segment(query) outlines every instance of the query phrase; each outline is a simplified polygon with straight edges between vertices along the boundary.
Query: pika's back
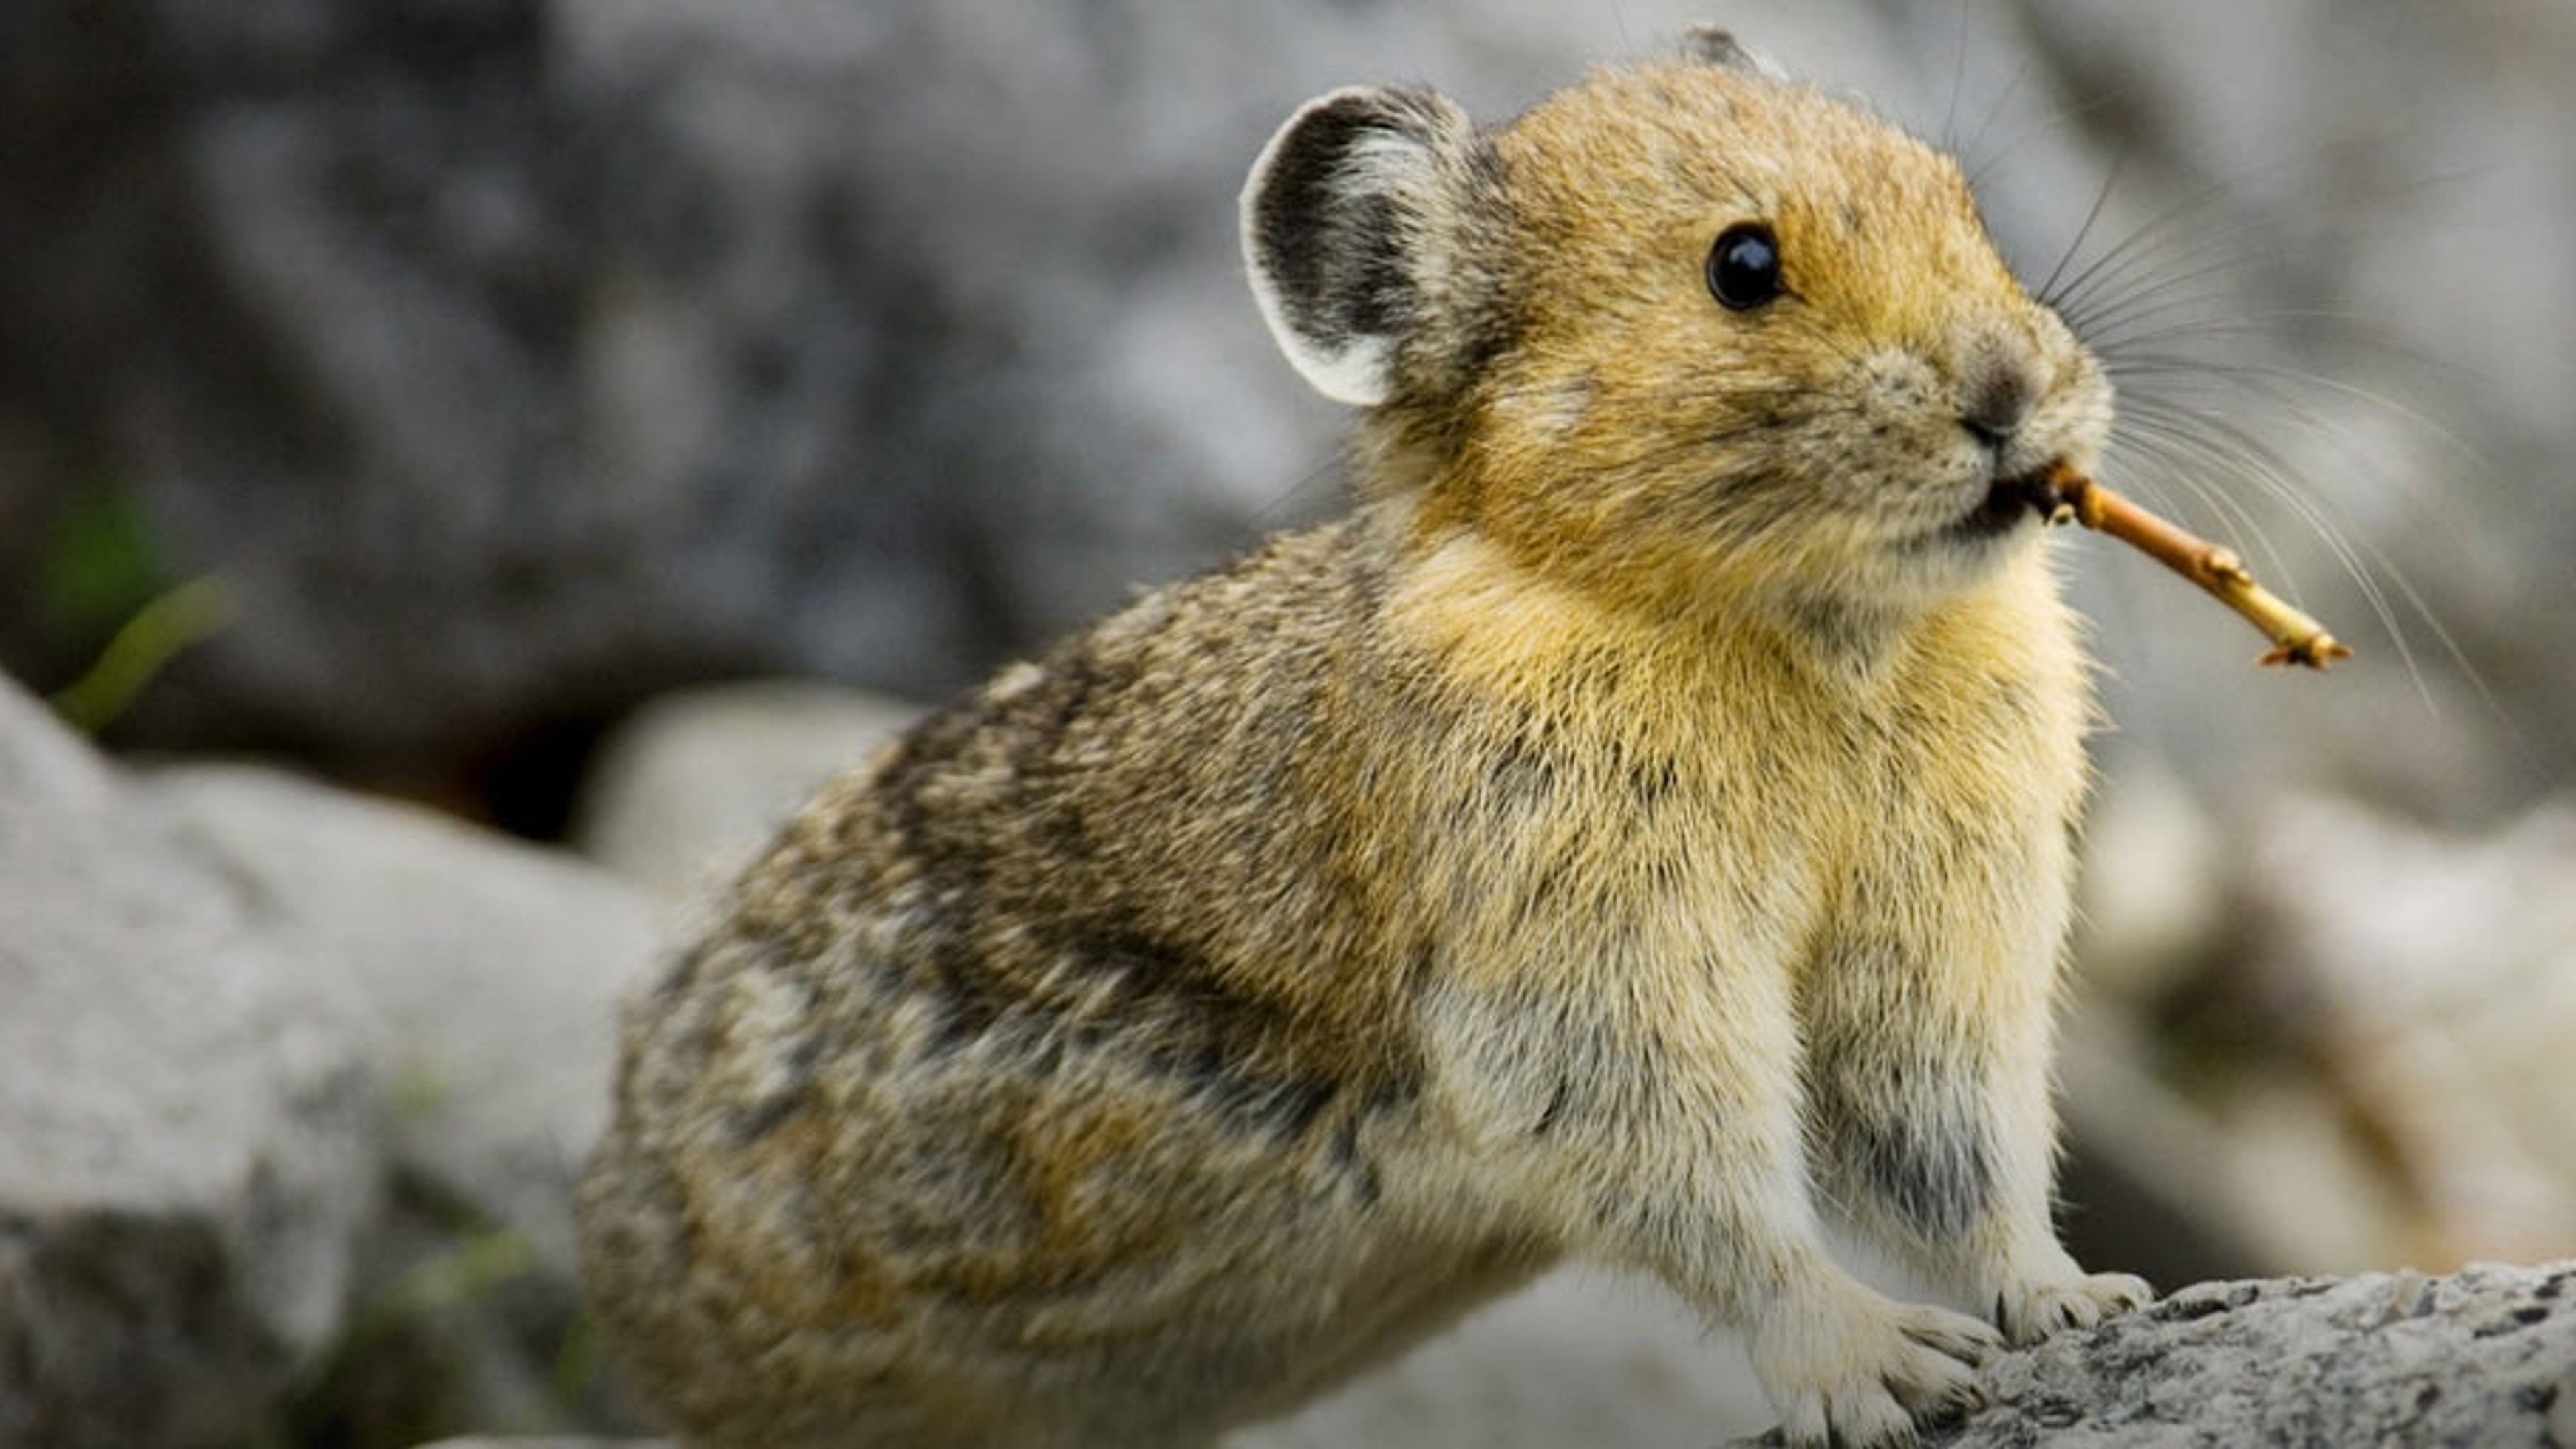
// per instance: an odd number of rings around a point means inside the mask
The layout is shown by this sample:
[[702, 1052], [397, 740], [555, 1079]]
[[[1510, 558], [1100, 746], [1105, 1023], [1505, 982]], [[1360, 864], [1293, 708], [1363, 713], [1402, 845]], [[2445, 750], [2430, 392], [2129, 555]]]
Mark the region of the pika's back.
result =
[[[648, 1399], [713, 1442], [916, 1444], [1180, 1444], [1258, 1403], [1288, 1404], [1370, 1346], [1521, 1258], [1498, 1227], [1432, 1240], [1404, 1230], [1353, 1243], [1348, 1230], [1419, 1176], [1382, 1167], [1424, 1090], [1402, 958], [1422, 959], [1370, 836], [1352, 829], [1380, 708], [1366, 622], [1383, 582], [1385, 551], [1355, 523], [1283, 539], [1229, 571], [1170, 588], [935, 714], [805, 808], [729, 894], [722, 923], [628, 1012], [616, 1126], [584, 1185], [586, 1276]], [[1366, 1310], [1355, 1329], [1273, 1311], [1269, 1299], [1322, 1288]], [[1302, 1265], [1290, 1283], [1271, 1277], [1272, 1254]]]

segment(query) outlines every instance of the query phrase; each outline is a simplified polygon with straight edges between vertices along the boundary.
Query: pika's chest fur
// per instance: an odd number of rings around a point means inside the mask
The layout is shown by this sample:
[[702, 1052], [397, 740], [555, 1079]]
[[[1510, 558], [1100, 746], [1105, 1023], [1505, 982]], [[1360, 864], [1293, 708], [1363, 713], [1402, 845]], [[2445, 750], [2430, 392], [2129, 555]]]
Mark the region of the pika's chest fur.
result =
[[1836, 904], [1871, 881], [1941, 868], [1990, 868], [2065, 827], [2085, 779], [2081, 743], [2089, 707], [2073, 633], [2035, 549], [1984, 590], [1925, 620], [1867, 665], [1833, 659], [1760, 627], [1623, 617], [1535, 576], [1464, 534], [1429, 548], [1402, 571], [1386, 602], [1386, 636], [1419, 660], [1414, 702], [1390, 713], [1443, 730], [1445, 742], [1405, 751], [1421, 771], [1412, 791], [1381, 789], [1349, 802], [1356, 816], [1413, 839], [1463, 968], [1484, 957], [1525, 970], [1558, 956], [1567, 972], [1602, 972], [1606, 936], [1627, 937], [1641, 959], [1692, 941], [1779, 954], [1828, 929]]
[[[2072, 822], [2087, 775], [2081, 745], [2089, 710], [2081, 652], [2036, 548], [1981, 591], [1920, 622], [1865, 669], [1750, 625], [1697, 627], [1603, 611], [1582, 592], [1544, 582], [1463, 534], [1422, 551], [1398, 572], [1381, 617], [1403, 696], [1380, 703], [1382, 762], [1342, 813], [1379, 859], [1406, 863], [1385, 884], [1439, 949], [1438, 987], [1417, 1003], [1431, 1094], [1480, 1155], [1575, 1131], [1656, 1136], [1654, 1079], [1686, 1059], [1745, 1072], [1744, 1023], [1843, 992], [1888, 990], [1888, 976], [1979, 970], [1967, 997], [2046, 999], [2065, 916]], [[1847, 1045], [1819, 1032], [1790, 1055], [1828, 1073]]]

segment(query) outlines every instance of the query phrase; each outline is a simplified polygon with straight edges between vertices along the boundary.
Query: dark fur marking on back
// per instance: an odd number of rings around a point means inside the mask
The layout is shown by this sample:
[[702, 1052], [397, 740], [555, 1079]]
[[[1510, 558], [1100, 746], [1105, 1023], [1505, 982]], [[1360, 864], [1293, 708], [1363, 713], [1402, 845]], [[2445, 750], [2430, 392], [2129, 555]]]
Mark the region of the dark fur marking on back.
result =
[[1572, 1091], [1572, 1083], [1567, 1079], [1560, 1076], [1545, 1107], [1531, 1130], [1532, 1138], [1545, 1138], [1553, 1132], [1559, 1123]]
[[1367, 1157], [1358, 1139], [1364, 1113], [1352, 1112], [1345, 1115], [1331, 1142], [1333, 1162], [1340, 1180], [1348, 1185], [1357, 1202], [1364, 1208], [1376, 1207], [1382, 1196], [1382, 1186], [1375, 1164]]
[[1290, 1140], [1305, 1135], [1337, 1093], [1335, 1082], [1298, 1070], [1289, 1045], [1292, 1025], [1278, 1008], [1231, 989], [1197, 953], [1114, 926], [1097, 926], [1066, 941], [1061, 959], [1083, 967], [1092, 978], [1114, 980], [1119, 1020], [1133, 1022], [1142, 1031], [1131, 1059], [1188, 1086], [1194, 1099], [1230, 1117]]

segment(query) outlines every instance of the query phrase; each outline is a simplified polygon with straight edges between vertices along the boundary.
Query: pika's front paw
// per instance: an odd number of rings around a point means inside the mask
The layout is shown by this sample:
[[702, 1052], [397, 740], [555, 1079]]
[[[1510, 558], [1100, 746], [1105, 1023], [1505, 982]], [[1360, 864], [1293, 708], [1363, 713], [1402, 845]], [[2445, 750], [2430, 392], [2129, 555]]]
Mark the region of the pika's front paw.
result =
[[2049, 1281], [2029, 1281], [2007, 1288], [1998, 1296], [1996, 1318], [2006, 1337], [2016, 1346], [2027, 1346], [2069, 1328], [2090, 1328], [2103, 1320], [2136, 1310], [2155, 1300], [2155, 1291], [2142, 1278], [2122, 1273], [2096, 1273]]
[[1784, 1438], [1797, 1449], [1879, 1449], [1916, 1443], [1916, 1424], [1959, 1416], [1985, 1401], [1975, 1369], [2002, 1345], [1994, 1330], [1977, 1320], [1939, 1308], [1895, 1303], [1855, 1284], [1783, 1304], [1758, 1326], [1751, 1345], [1756, 1372], [1782, 1418]]

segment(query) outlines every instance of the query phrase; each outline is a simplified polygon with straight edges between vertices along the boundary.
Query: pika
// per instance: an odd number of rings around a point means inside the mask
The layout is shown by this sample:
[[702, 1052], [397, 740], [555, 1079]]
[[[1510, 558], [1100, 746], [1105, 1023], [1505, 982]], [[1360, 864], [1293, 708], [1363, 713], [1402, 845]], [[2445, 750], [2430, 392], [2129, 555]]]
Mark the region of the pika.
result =
[[[2098, 459], [2113, 407], [2103, 370], [1997, 256], [1954, 161], [1699, 31], [1678, 58], [1604, 69], [1494, 130], [1427, 88], [1346, 88], [1300, 109], [1259, 155], [1241, 202], [1256, 302], [1295, 369], [1358, 413], [1349, 516], [1157, 593], [929, 717], [809, 803], [729, 892], [716, 925], [627, 1007], [614, 1117], [579, 1198], [586, 1287], [646, 1403], [689, 1445], [1189, 1447], [1296, 1405], [1566, 1257], [1654, 1275], [1717, 1323], [1739, 1326], [1793, 1444], [1888, 1445], [1974, 1400], [1985, 1354], [2146, 1302], [2139, 1279], [2081, 1271], [2053, 1233], [2051, 1050], [2091, 706], [2086, 661], [2019, 480]], [[1824, 1206], [1992, 1320], [1892, 1300], [1828, 1258]]]

